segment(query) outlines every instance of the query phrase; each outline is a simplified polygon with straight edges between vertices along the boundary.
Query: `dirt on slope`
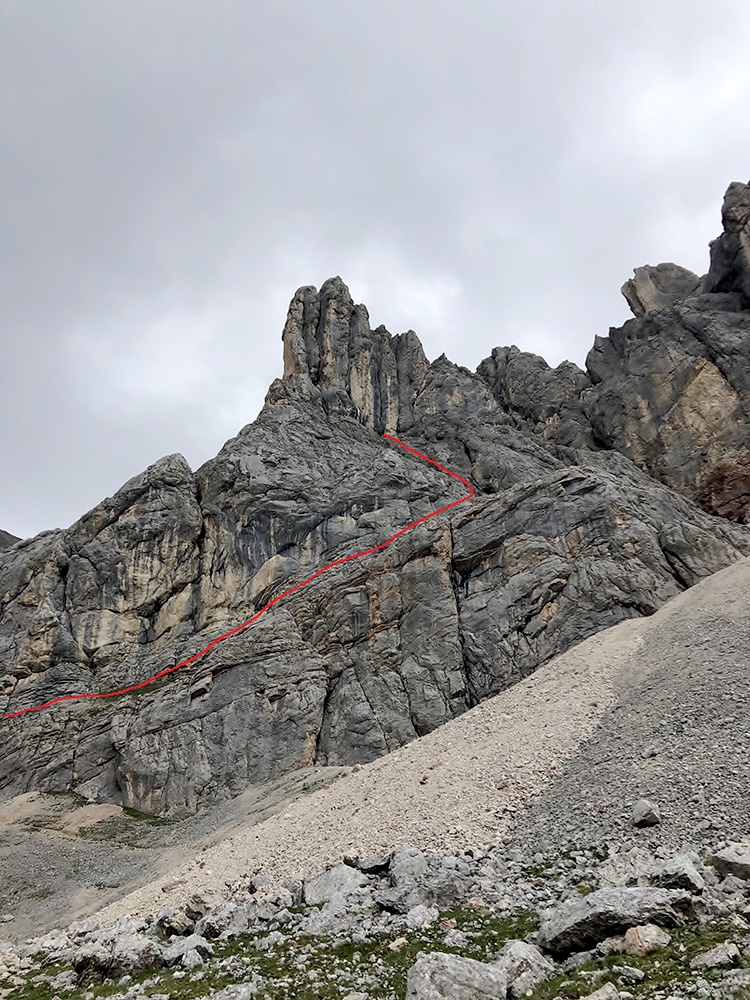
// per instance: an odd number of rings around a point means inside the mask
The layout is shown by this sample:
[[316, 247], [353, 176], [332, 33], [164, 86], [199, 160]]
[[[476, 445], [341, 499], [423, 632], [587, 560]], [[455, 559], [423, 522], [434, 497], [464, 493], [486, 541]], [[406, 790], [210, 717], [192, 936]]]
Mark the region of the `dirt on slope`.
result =
[[[684, 843], [701, 824], [711, 823], [718, 839], [750, 832], [748, 680], [750, 658], [750, 560], [743, 559], [674, 599], [652, 617], [624, 622], [587, 640], [542, 667], [519, 684], [428, 735], [292, 804], [282, 813], [237, 833], [204, 853], [200, 862], [181, 865], [169, 875], [175, 889], [163, 893], [164, 880], [153, 881], [100, 913], [103, 920], [128, 912], [146, 913], [184, 899], [197, 890], [216, 889], [255, 872], [281, 877], [308, 874], [350, 854], [377, 853], [405, 841], [423, 848], [488, 844], [509, 836], [526, 851], [574, 840], [643, 839]], [[649, 793], [663, 805], [664, 823], [644, 834], [633, 829], [630, 820], [635, 799]]]

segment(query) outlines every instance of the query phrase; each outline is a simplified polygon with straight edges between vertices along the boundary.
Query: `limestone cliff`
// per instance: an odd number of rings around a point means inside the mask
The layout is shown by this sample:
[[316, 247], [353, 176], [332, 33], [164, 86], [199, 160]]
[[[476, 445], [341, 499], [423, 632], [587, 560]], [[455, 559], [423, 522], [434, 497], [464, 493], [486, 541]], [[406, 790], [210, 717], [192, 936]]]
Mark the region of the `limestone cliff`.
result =
[[0, 530], [0, 549], [6, 548], [20, 540], [18, 537], [11, 534], [5, 531]]
[[[288, 769], [309, 764], [365, 762], [435, 728], [594, 632], [626, 618], [650, 614], [677, 592], [750, 551], [750, 527], [705, 513], [694, 498], [718, 510], [722, 470], [746, 447], [750, 312], [744, 284], [747, 260], [742, 185], [733, 185], [722, 241], [703, 280], [673, 265], [639, 269], [627, 293], [640, 316], [595, 344], [584, 372], [567, 362], [552, 371], [541, 358], [500, 347], [473, 373], [441, 357], [429, 364], [417, 336], [374, 329], [339, 278], [297, 291], [283, 332], [284, 378], [272, 383], [260, 416], [195, 473], [178, 454], [156, 463], [66, 530], [48, 532], [0, 551], [0, 711], [12, 712], [66, 693], [103, 692], [136, 683], [193, 654], [324, 563], [377, 544], [405, 524], [460, 495], [455, 481], [383, 439], [393, 433], [475, 484], [476, 500], [416, 528], [376, 555], [336, 567], [194, 664], [145, 689], [109, 700], [72, 702], [0, 723], [0, 794], [56, 787], [166, 815], [188, 812]], [[741, 495], [723, 512], [744, 519]]]

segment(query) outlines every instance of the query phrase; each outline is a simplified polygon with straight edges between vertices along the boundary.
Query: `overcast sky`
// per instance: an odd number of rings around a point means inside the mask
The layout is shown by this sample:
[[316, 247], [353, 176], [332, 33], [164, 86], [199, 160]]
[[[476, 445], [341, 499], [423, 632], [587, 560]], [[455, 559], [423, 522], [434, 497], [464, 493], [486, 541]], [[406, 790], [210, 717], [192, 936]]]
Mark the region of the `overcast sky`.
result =
[[472, 368], [496, 346], [513, 343], [556, 364], [566, 357], [582, 365], [593, 339], [630, 315], [618, 289], [636, 265], [672, 260], [703, 274], [708, 266], [707, 242], [720, 233], [720, 203], [728, 182], [750, 178], [750, 3], [742, 0], [137, 0], [0, 0], [0, 527], [22, 536], [69, 523], [161, 455], [179, 450], [195, 468], [257, 414], [269, 383], [282, 369], [280, 333], [295, 288], [340, 274], [377, 326], [418, 332], [430, 359], [442, 353]]

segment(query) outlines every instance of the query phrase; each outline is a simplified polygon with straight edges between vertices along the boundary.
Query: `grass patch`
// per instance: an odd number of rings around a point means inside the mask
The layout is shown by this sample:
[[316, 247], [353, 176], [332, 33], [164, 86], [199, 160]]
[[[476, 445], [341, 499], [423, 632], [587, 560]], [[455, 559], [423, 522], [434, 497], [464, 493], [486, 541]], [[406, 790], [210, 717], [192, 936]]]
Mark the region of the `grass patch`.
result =
[[129, 847], [142, 848], [154, 847], [154, 830], [168, 828], [171, 824], [161, 817], [150, 815], [129, 807], [123, 807], [122, 815], [112, 816], [86, 827], [82, 827], [78, 832], [78, 836], [89, 841], [109, 842]]
[[[532, 910], [492, 916], [466, 907], [441, 913], [441, 922], [417, 931], [397, 930], [372, 935], [365, 943], [355, 943], [349, 938], [314, 937], [291, 934], [269, 942], [269, 933], [246, 933], [230, 939], [213, 941], [215, 956], [204, 966], [191, 972], [179, 969], [151, 970], [134, 975], [126, 988], [110, 980], [61, 993], [54, 990], [49, 980], [64, 969], [59, 964], [43, 969], [39, 966], [25, 975], [25, 983], [8, 993], [8, 1000], [53, 1000], [54, 994], [79, 1000], [87, 993], [103, 1000], [140, 984], [143, 997], [166, 993], [173, 1000], [199, 1000], [233, 983], [258, 981], [257, 1000], [340, 1000], [347, 992], [363, 991], [373, 1000], [404, 1000], [407, 973], [420, 952], [442, 951], [490, 962], [508, 939], [523, 939], [538, 927], [538, 917]], [[529, 1000], [580, 1000], [608, 982], [633, 994], [639, 1000], [664, 996], [676, 988], [692, 987], [699, 977], [715, 984], [723, 976], [719, 971], [693, 972], [688, 965], [692, 957], [726, 940], [743, 941], [743, 935], [732, 924], [692, 924], [673, 929], [670, 946], [646, 956], [613, 955], [594, 959], [569, 974], [561, 974], [536, 989]], [[444, 943], [447, 919], [466, 935], [466, 943], [457, 948]], [[646, 977], [641, 984], [622, 979], [618, 968], [626, 965], [641, 970]], [[743, 987], [733, 995], [739, 1000], [750, 1000], [750, 991]], [[407, 941], [398, 951], [388, 947], [399, 936]], [[743, 964], [750, 967], [750, 959], [744, 958]]]
[[[533, 994], [533, 1000], [551, 1000], [558, 996], [573, 1000], [585, 997], [608, 982], [628, 991], [638, 998], [649, 998], [678, 986], [683, 988], [694, 984], [699, 977], [713, 983], [723, 978], [720, 970], [692, 971], [688, 962], [698, 954], [710, 949], [726, 940], [739, 940], [737, 928], [730, 924], [701, 925], [692, 923], [669, 931], [673, 938], [669, 946], [642, 957], [623, 954], [615, 954], [588, 962], [574, 972], [558, 976], [539, 987]], [[644, 972], [646, 977], [641, 984], [622, 980], [617, 967], [627, 966]], [[746, 957], [741, 966], [750, 967], [750, 961]], [[594, 978], [591, 973], [603, 972], [601, 978]], [[738, 1000], [744, 1000], [741, 993], [737, 993]]]
[[[373, 998], [404, 998], [407, 973], [419, 952], [441, 950], [485, 960], [491, 959], [507, 939], [524, 936], [539, 925], [536, 913], [524, 912], [508, 916], [483, 916], [474, 910], [459, 909], [441, 914], [441, 919], [453, 919], [469, 940], [462, 949], [444, 946], [445, 928], [436, 923], [432, 927], [417, 931], [399, 931], [386, 935], [378, 935], [361, 944], [321, 937], [289, 936], [264, 951], [262, 944], [270, 932], [261, 934], [247, 933], [228, 940], [213, 940], [214, 958], [197, 972], [185, 972], [179, 969], [152, 970], [134, 975], [128, 987], [119, 987], [112, 981], [87, 985], [59, 995], [79, 1000], [87, 991], [97, 998], [106, 998], [138, 984], [145, 986], [144, 996], [167, 993], [173, 1000], [197, 1000], [232, 984], [262, 977], [263, 983], [257, 994], [259, 1000], [340, 1000], [345, 993], [357, 990], [364, 979], [366, 993]], [[25, 983], [10, 992], [7, 1000], [53, 1000], [55, 993], [50, 981], [41, 981], [37, 967], [25, 976]], [[387, 947], [396, 936], [407, 937], [407, 944], [396, 952]], [[64, 969], [57, 965], [44, 970], [48, 980]]]

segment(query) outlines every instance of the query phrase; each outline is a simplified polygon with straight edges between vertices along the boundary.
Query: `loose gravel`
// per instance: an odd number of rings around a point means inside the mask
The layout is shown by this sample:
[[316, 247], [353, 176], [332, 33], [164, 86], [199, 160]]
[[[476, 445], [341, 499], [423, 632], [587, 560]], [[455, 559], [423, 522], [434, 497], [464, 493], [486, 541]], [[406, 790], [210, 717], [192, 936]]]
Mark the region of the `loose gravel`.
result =
[[[348, 855], [367, 855], [407, 842], [422, 848], [454, 849], [513, 840], [522, 850], [550, 849], [572, 842], [601, 842], [611, 839], [680, 844], [711, 829], [718, 840], [750, 831], [749, 802], [748, 642], [750, 638], [750, 560], [743, 559], [674, 599], [650, 618], [626, 621], [587, 640], [541, 668], [519, 684], [432, 733], [304, 798], [265, 822], [241, 831], [170, 873], [169, 905], [178, 905], [197, 890], [219, 889], [252, 871], [275, 877], [298, 877], [322, 869]], [[157, 879], [107, 908], [100, 916], [105, 921], [127, 913], [146, 914], [165, 904], [164, 879]], [[644, 795], [662, 804], [663, 825], [636, 832], [630, 822], [633, 803]]]

